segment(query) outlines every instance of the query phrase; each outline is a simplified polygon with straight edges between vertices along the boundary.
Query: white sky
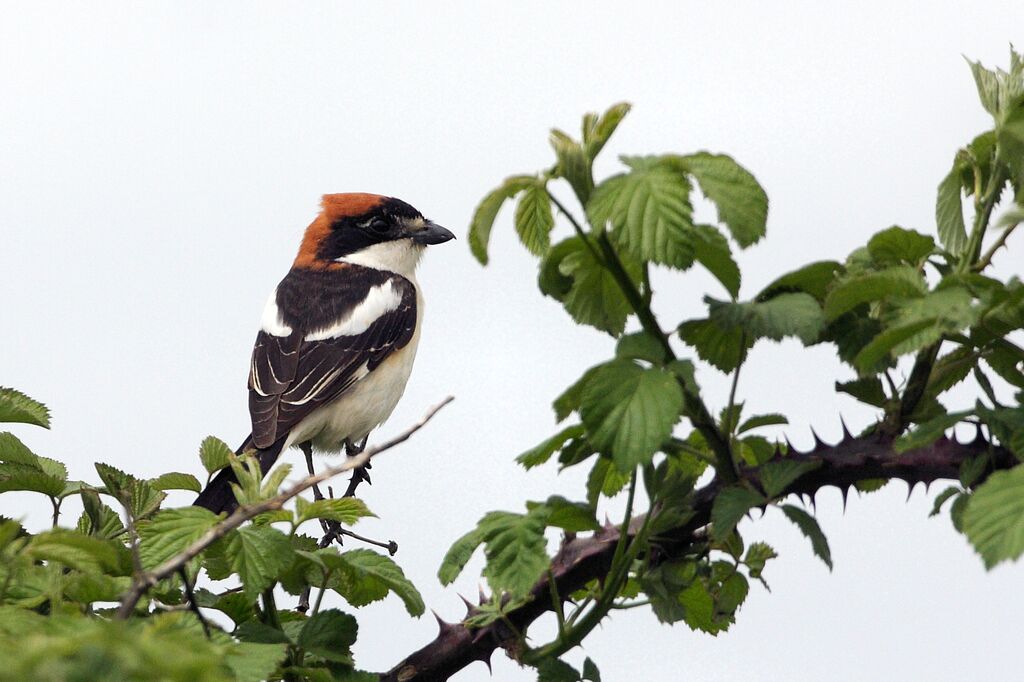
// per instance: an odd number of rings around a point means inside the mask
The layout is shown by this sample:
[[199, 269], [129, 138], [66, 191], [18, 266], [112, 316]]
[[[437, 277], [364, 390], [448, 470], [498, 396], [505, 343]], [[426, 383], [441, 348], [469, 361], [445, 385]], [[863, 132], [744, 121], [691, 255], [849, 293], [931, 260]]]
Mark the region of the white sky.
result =
[[[729, 153], [755, 173], [771, 197], [768, 240], [741, 256], [746, 296], [783, 272], [815, 259], [839, 258], [891, 223], [932, 232], [934, 193], [958, 146], [989, 126], [961, 54], [1006, 66], [1009, 41], [1024, 46], [1024, 5], [1015, 0], [979, 4], [867, 2], [843, 11], [831, 3], [738, 3], [731, 11], [694, 3], [305, 3], [290, 11], [268, 3], [3, 3], [0, 27], [0, 322], [0, 380], [50, 404], [54, 430], [14, 429], [37, 452], [67, 461], [72, 477], [96, 480], [91, 464], [99, 459], [144, 477], [173, 469], [200, 474], [197, 445], [209, 433], [236, 444], [248, 430], [244, 379], [264, 298], [286, 271], [324, 192], [369, 191], [400, 196], [461, 237], [430, 252], [420, 274], [428, 303], [419, 359], [404, 400], [377, 437], [398, 432], [449, 392], [458, 399], [409, 443], [380, 459], [364, 499], [381, 518], [360, 530], [400, 542], [398, 559], [432, 608], [451, 621], [463, 613], [454, 589], [440, 588], [434, 575], [447, 546], [489, 509], [521, 509], [522, 501], [556, 492], [583, 498], [582, 471], [556, 477], [554, 466], [524, 473], [511, 460], [554, 430], [550, 400], [589, 366], [611, 355], [613, 342], [594, 330], [578, 327], [535, 288], [535, 264], [512, 237], [510, 210], [496, 224], [489, 269], [471, 260], [464, 234], [477, 200], [509, 173], [538, 170], [551, 162], [546, 133], [553, 124], [576, 133], [580, 114], [628, 99], [635, 107], [607, 151], [599, 173], [615, 169], [615, 154], [707, 149]], [[831, 575], [813, 555], [806, 540], [776, 512], [744, 527], [746, 539], [770, 541], [782, 555], [766, 570], [772, 593], [755, 586], [732, 631], [716, 638], [659, 625], [648, 611], [617, 614], [585, 643], [607, 680], [724, 680], [1007, 679], [1019, 644], [1022, 567], [1006, 565], [989, 574], [946, 518], [926, 519], [930, 497], [897, 483], [880, 493], [852, 499], [844, 517], [837, 493], [822, 494], [818, 511], [836, 560]], [[851, 378], [827, 348], [764, 344], [756, 348], [739, 386], [750, 410], [786, 412], [796, 444], [809, 444], [808, 424], [835, 439], [840, 412], [858, 428], [872, 416], [832, 390], [832, 381]], [[436, 634], [432, 617], [410, 621], [396, 598], [361, 610], [357, 661], [364, 669], [384, 670]], [[703, 293], [722, 294], [710, 277], [690, 273], [658, 276], [658, 308], [667, 325], [700, 314]], [[30, 495], [4, 494], [0, 511], [42, 527], [48, 510]], [[497, 653], [494, 680], [530, 680], [534, 677]], [[722, 376], [704, 371], [705, 391], [717, 410], [727, 393]], [[476, 593], [479, 558], [456, 587], [468, 596]], [[479, 663], [455, 679], [489, 679]], [[1012, 256], [1002, 255], [1003, 275], [1012, 273]]]

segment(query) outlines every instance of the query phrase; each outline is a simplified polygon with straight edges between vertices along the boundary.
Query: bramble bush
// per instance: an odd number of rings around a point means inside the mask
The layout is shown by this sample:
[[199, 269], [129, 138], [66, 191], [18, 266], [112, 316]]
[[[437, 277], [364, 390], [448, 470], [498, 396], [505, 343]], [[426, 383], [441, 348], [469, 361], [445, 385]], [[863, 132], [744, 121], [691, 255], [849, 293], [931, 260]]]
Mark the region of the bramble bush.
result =
[[[199, 491], [203, 483], [190, 473], [173, 472], [145, 480], [100, 463], [91, 482], [70, 480], [64, 464], [35, 454], [11, 433], [0, 434], [0, 491], [39, 492], [53, 504], [52, 528], [32, 534], [15, 519], [0, 519], [0, 652], [8, 675], [17, 679], [440, 680], [501, 648], [544, 680], [600, 680], [593, 660], [577, 670], [558, 658], [581, 642], [615, 608], [649, 608], [656, 619], [713, 634], [728, 630], [754, 581], [763, 582], [775, 550], [763, 542], [746, 543], [735, 527], [750, 510], [775, 505], [808, 537], [811, 549], [831, 568], [828, 542], [811, 513], [796, 501], [826, 486], [873, 490], [895, 477], [911, 483], [951, 480], [935, 498], [934, 515], [946, 508], [988, 568], [1024, 554], [1024, 350], [1017, 344], [1024, 324], [1024, 284], [991, 276], [990, 265], [1024, 217], [1024, 60], [1012, 50], [1008, 72], [970, 63], [982, 104], [995, 123], [959, 150], [937, 190], [935, 236], [897, 226], [882, 230], [843, 260], [816, 262], [782, 275], [751, 298], [740, 298], [741, 272], [732, 255], [764, 238], [769, 199], [752, 174], [727, 155], [707, 153], [622, 156], [623, 171], [596, 183], [592, 171], [595, 159], [630, 109], [625, 103], [583, 118], [581, 139], [553, 130], [554, 165], [539, 173], [511, 176], [479, 204], [468, 232], [472, 253], [486, 265], [489, 235], [504, 204], [515, 199], [513, 225], [524, 246], [539, 259], [538, 286], [575, 320], [614, 338], [614, 355], [586, 372], [553, 401], [561, 431], [517, 457], [522, 466], [589, 467], [586, 488], [577, 501], [558, 496], [527, 502], [521, 512], [492, 511], [452, 545], [437, 574], [444, 585], [452, 582], [481, 547], [490, 595], [469, 606], [462, 623], [441, 623], [437, 638], [384, 673], [358, 672], [350, 651], [358, 633], [355, 611], [394, 593], [414, 618], [424, 614], [424, 601], [391, 557], [377, 550], [331, 546], [315, 537], [320, 521], [351, 526], [372, 512], [356, 497], [308, 501], [301, 493], [328, 477], [353, 469], [423, 426], [320, 475], [283, 488], [290, 465], [266, 472], [212, 436], [202, 443], [199, 456], [207, 477], [229, 465], [237, 472], [239, 509], [227, 518], [196, 507], [164, 508], [167, 490]], [[876, 410], [878, 420], [860, 433], [801, 453], [758, 430], [788, 423], [783, 414], [746, 414], [736, 379], [758, 342], [792, 337], [807, 346], [829, 344], [857, 376], [835, 387]], [[651, 268], [706, 268], [724, 293], [705, 297], [706, 316], [665, 323], [652, 312]], [[10, 388], [0, 390], [0, 421], [50, 426], [45, 406]], [[727, 404], [709, 406], [694, 373], [701, 361], [733, 379]], [[970, 409], [948, 411], [942, 394], [963, 383], [978, 395]], [[625, 515], [615, 523], [598, 523], [598, 504], [626, 491]], [[527, 644], [528, 628], [541, 616], [555, 618], [558, 633], [548, 642]], [[695, 222], [692, 200], [699, 195], [717, 207], [717, 222]], [[945, 433], [962, 421], [976, 426], [975, 440], [960, 443]], [[67, 502], [82, 510], [72, 528], [62, 524]], [[565, 534], [552, 555], [544, 533], [554, 527]], [[552, 190], [558, 182], [571, 189], [572, 207]], [[347, 604], [346, 610], [322, 606], [331, 592]], [[1013, 402], [998, 398], [996, 385], [1012, 387]]]

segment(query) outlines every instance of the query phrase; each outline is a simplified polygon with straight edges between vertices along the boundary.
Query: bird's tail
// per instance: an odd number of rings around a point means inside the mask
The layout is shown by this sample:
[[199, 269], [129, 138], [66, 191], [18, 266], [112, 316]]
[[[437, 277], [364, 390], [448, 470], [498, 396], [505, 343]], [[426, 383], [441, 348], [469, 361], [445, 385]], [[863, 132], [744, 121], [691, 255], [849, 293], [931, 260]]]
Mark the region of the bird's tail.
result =
[[[231, 467], [225, 467], [215, 476], [198, 496], [193, 505], [206, 508], [215, 513], [227, 512], [229, 515], [238, 505], [237, 501], [231, 488], [231, 484], [238, 481]], [[286, 442], [286, 437], [283, 437], [265, 449], [254, 449], [251, 434], [236, 451], [237, 455], [249, 450], [254, 450], [259, 461], [261, 470], [265, 475], [277, 460]]]

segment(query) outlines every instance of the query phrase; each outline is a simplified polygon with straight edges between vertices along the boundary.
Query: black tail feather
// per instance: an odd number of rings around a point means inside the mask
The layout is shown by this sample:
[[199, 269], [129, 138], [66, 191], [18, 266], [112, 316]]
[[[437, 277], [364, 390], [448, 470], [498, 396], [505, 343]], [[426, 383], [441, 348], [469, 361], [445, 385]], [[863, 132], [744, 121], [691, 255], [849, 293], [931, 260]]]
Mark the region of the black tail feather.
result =
[[[215, 513], [227, 512], [229, 515], [238, 505], [230, 484], [238, 481], [230, 466], [220, 470], [199, 495], [192, 505], [206, 508]], [[279, 457], [287, 437], [283, 437], [266, 449], [256, 449], [261, 469], [264, 475], [269, 471]], [[249, 435], [235, 453], [240, 454], [248, 450], [253, 450], [251, 437]]]

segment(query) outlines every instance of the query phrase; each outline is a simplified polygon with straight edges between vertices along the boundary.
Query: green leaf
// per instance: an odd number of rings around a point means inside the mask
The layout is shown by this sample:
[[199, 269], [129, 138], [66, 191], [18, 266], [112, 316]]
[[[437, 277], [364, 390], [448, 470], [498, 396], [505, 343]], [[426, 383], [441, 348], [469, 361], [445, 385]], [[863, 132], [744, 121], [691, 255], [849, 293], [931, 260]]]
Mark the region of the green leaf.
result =
[[119, 564], [118, 556], [112, 545], [108, 542], [73, 531], [62, 529], [55, 529], [32, 536], [24, 552], [32, 558], [45, 561], [59, 562], [69, 567], [88, 572], [99, 572], [116, 568]]
[[504, 202], [536, 182], [536, 177], [525, 175], [508, 177], [503, 184], [484, 197], [475, 211], [469, 230], [469, 244], [472, 253], [481, 264], [486, 265], [488, 261], [487, 249], [491, 231], [494, 222]]
[[35, 467], [22, 464], [4, 463], [0, 465], [0, 492], [17, 491], [27, 491], [38, 492], [57, 499], [62, 493], [65, 486], [64, 480], [47, 474]]
[[936, 496], [933, 507], [928, 517], [932, 517], [938, 515], [946, 501], [962, 492], [958, 486], [949, 486]]
[[894, 443], [894, 450], [899, 453], [930, 445], [943, 436], [945, 431], [966, 417], [971, 415], [973, 411], [964, 411], [940, 415], [919, 425], [912, 431], [902, 434]]
[[515, 460], [527, 470], [544, 463], [556, 452], [560, 450], [571, 440], [582, 437], [584, 433], [584, 425], [576, 424], [567, 427], [538, 445], [519, 455]]
[[714, 621], [714, 601], [703, 582], [695, 581], [680, 593], [678, 599], [684, 610], [683, 620], [692, 629], [712, 633], [717, 631]]
[[299, 496], [296, 500], [297, 521], [296, 526], [312, 519], [322, 519], [338, 522], [348, 526], [354, 525], [360, 518], [377, 516], [368, 509], [363, 501], [355, 497], [322, 499], [310, 503]]
[[462, 571], [479, 545], [483, 543], [485, 535], [479, 528], [475, 528], [454, 542], [444, 557], [438, 571], [439, 582], [444, 586], [451, 584]]
[[703, 194], [716, 205], [720, 221], [726, 224], [738, 244], [745, 248], [757, 242], [765, 235], [768, 206], [768, 197], [754, 176], [728, 156], [701, 152], [680, 158], [697, 181]]
[[595, 663], [588, 657], [584, 661], [582, 671], [582, 680], [589, 682], [601, 682], [601, 678], [600, 673]]
[[643, 368], [629, 360], [614, 360], [597, 368], [590, 377], [584, 389], [580, 411], [581, 418], [588, 431], [588, 439], [594, 447], [612, 457], [620, 471], [630, 471], [637, 465], [649, 462], [660, 446], [669, 436], [682, 408], [683, 398], [679, 384], [671, 373], [659, 368]]
[[314, 614], [306, 621], [299, 633], [296, 644], [305, 651], [330, 661], [352, 665], [352, 659], [350, 647], [356, 642], [358, 626], [355, 618], [336, 609], [329, 609]]
[[920, 266], [924, 259], [932, 253], [935, 248], [934, 240], [930, 237], [912, 230], [907, 230], [896, 225], [874, 235], [868, 243], [868, 249], [873, 260], [880, 265], [895, 265], [904, 264], [916, 267]]
[[742, 434], [746, 432], [757, 428], [774, 425], [784, 425], [789, 423], [787, 418], [782, 414], [774, 414], [756, 415], [746, 420], [738, 427], [737, 434]]
[[917, 270], [908, 266], [895, 266], [876, 272], [867, 272], [849, 276], [839, 281], [829, 292], [825, 299], [824, 308], [825, 317], [831, 321], [861, 304], [892, 297], [907, 297], [922, 296], [926, 289], [923, 278]]
[[583, 125], [583, 145], [588, 158], [592, 161], [596, 158], [618, 126], [631, 109], [631, 105], [626, 102], [619, 102], [611, 106], [594, 122], [593, 126]]
[[573, 667], [557, 658], [549, 658], [540, 662], [537, 666], [538, 677], [536, 682], [577, 682], [581, 679], [579, 674]]
[[697, 319], [684, 322], [677, 328], [681, 339], [696, 350], [699, 357], [725, 373], [730, 373], [738, 366], [743, 355], [753, 344], [753, 339], [744, 335], [743, 329], [737, 326], [726, 327], [712, 319]]
[[764, 504], [768, 501], [758, 492], [746, 487], [738, 485], [734, 485], [725, 488], [716, 496], [712, 506], [711, 517], [712, 526], [711, 535], [714, 540], [720, 542], [729, 536], [743, 517], [750, 509]]
[[748, 547], [743, 562], [748, 568], [750, 576], [756, 579], [760, 578], [766, 563], [770, 559], [777, 558], [778, 555], [770, 545], [762, 542], [755, 542]]
[[652, 611], [661, 623], [675, 623], [684, 618], [685, 611], [680, 599], [680, 594], [688, 585], [692, 584], [696, 576], [696, 563], [689, 561], [666, 561], [647, 571], [642, 575], [641, 582], [644, 591], [650, 599]]
[[83, 488], [79, 491], [83, 504], [83, 513], [78, 522], [76, 529], [81, 533], [98, 537], [104, 539], [111, 539], [120, 535], [125, 530], [120, 516], [108, 506], [102, 503], [96, 490], [88, 488]]
[[968, 244], [968, 238], [963, 217], [963, 209], [961, 195], [961, 175], [962, 169], [959, 160], [940, 183], [937, 190], [936, 211], [936, 221], [939, 238], [945, 249], [957, 257], [961, 256]]
[[228, 651], [225, 661], [238, 682], [258, 682], [272, 678], [274, 672], [285, 657], [287, 652], [287, 643], [271, 644], [241, 642]]
[[367, 549], [358, 549], [345, 552], [340, 555], [347, 565], [348, 570], [337, 573], [338, 583], [332, 582], [332, 586], [354, 606], [359, 607], [378, 600], [392, 592], [401, 599], [408, 613], [413, 616], [418, 617], [424, 613], [425, 607], [421, 596], [413, 584], [407, 579], [402, 570], [391, 558]]
[[844, 272], [844, 268], [840, 263], [833, 261], [823, 261], [810, 264], [780, 277], [764, 288], [756, 300], [766, 300], [780, 293], [797, 292], [802, 292], [810, 294], [818, 301], [823, 301], [827, 290], [834, 280]]
[[810, 294], [802, 293], [782, 293], [768, 300], [738, 303], [717, 301], [705, 296], [710, 310], [710, 317], [723, 328], [740, 327], [752, 339], [768, 338], [774, 340], [780, 340], [790, 335], [800, 339], [806, 346], [816, 342], [825, 326], [825, 322], [820, 305]]
[[45, 405], [12, 388], [0, 387], [0, 422], [25, 423], [50, 428], [50, 412]]
[[[622, 333], [627, 317], [633, 310], [623, 294], [615, 278], [602, 262], [596, 259], [593, 251], [578, 237], [574, 237], [552, 249], [551, 255], [555, 253], [564, 254], [558, 265], [560, 275], [572, 280], [572, 284], [561, 300], [567, 311], [578, 323], [590, 325], [616, 336]], [[627, 273], [634, 282], [640, 280], [641, 264], [627, 253], [620, 252], [619, 256]]]
[[1024, 551], [1024, 466], [1017, 466], [1010, 470], [994, 472], [972, 495], [963, 516], [963, 530], [989, 570], [1002, 561], [1018, 559]]
[[546, 525], [550, 527], [557, 527], [570, 532], [581, 532], [591, 530], [596, 530], [601, 527], [595, 516], [594, 508], [590, 505], [583, 503], [570, 501], [560, 496], [550, 496], [543, 505], [547, 509]]
[[[581, 144], [570, 136], [558, 129], [553, 129], [549, 137], [549, 142], [554, 150], [558, 161], [553, 173], [554, 177], [566, 178], [581, 204], [585, 204], [594, 188], [591, 164], [591, 160], [587, 157]], [[586, 132], [586, 116], [584, 129]]]
[[685, 176], [665, 166], [652, 165], [610, 178], [597, 186], [586, 208], [591, 223], [598, 231], [611, 222], [617, 243], [637, 258], [681, 269], [687, 269], [694, 261], [692, 211], [689, 201], [690, 185]]
[[588, 503], [595, 506], [600, 495], [610, 498], [613, 497], [622, 491], [629, 482], [632, 472], [621, 472], [609, 458], [599, 457], [589, 475], [587, 481]]
[[833, 566], [830, 551], [827, 540], [815, 518], [802, 509], [792, 505], [782, 505], [780, 508], [791, 521], [796, 524], [804, 536], [810, 539], [814, 553], [827, 565], [831, 572]]
[[554, 219], [551, 202], [544, 182], [539, 180], [526, 187], [520, 194], [514, 217], [514, 225], [522, 243], [534, 255], [543, 255], [548, 249], [550, 245], [550, 233], [554, 226]]
[[773, 498], [779, 497], [791, 484], [805, 474], [821, 466], [821, 461], [800, 461], [788, 459], [763, 464], [759, 471], [761, 483], [768, 497]]
[[922, 320], [908, 325], [888, 329], [878, 335], [858, 353], [854, 359], [854, 365], [861, 373], [866, 374], [876, 371], [880, 371], [885, 366], [881, 362], [890, 360], [893, 349], [918, 335], [923, 331], [934, 327], [934, 322], [930, 320]]
[[243, 591], [248, 599], [255, 600], [292, 561], [292, 548], [287, 536], [270, 526], [243, 526], [212, 545], [207, 551], [207, 569], [212, 579], [222, 579], [233, 573], [237, 573], [243, 584]]
[[200, 458], [203, 465], [207, 472], [211, 475], [219, 470], [228, 466], [230, 462], [230, 456], [234, 454], [232, 449], [225, 443], [219, 439], [213, 436], [209, 436], [202, 441], [200, 448]]
[[205, 508], [191, 506], [177, 509], [168, 509], [158, 512], [151, 520], [139, 523], [138, 530], [140, 541], [139, 554], [144, 568], [148, 570], [154, 568], [187, 548], [221, 520], [220, 516], [214, 514]]
[[871, 376], [848, 382], [835, 382], [835, 391], [846, 393], [860, 401], [876, 407], [884, 407], [888, 400], [886, 396], [880, 379], [876, 376]]
[[738, 296], [741, 282], [741, 274], [738, 266], [733, 258], [727, 239], [714, 226], [699, 224], [693, 227], [693, 238], [692, 243], [695, 260], [705, 267], [726, 289], [733, 299]]
[[546, 541], [544, 537], [545, 514], [540, 512], [523, 515], [506, 512], [491, 512], [484, 516], [478, 527], [484, 536], [486, 564], [483, 573], [495, 593], [508, 592], [512, 598], [526, 596], [532, 587], [549, 566]]
[[615, 354], [617, 358], [628, 359], [641, 359], [658, 365], [665, 364], [666, 354], [665, 346], [654, 336], [644, 331], [623, 335], [617, 342]]
[[202, 490], [202, 486], [196, 477], [190, 474], [185, 473], [171, 472], [150, 480], [149, 483], [155, 490], [163, 491], [170, 490], [189, 490], [197, 493]]

